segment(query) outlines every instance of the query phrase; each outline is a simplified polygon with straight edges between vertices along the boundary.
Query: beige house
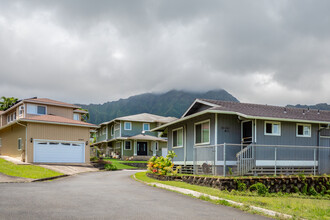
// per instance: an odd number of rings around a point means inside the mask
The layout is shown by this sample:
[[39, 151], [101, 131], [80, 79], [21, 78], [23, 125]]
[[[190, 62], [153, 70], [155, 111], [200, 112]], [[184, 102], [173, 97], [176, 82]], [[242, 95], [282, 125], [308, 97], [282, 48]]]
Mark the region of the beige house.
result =
[[90, 152], [89, 142], [90, 134], [90, 129], [98, 127], [92, 124], [81, 121], [82, 116], [85, 112], [79, 109], [81, 107], [71, 104], [57, 101], [45, 98], [31, 98], [18, 101], [15, 105], [4, 111], [0, 111], [0, 155], [5, 155], [20, 159], [23, 161], [33, 163], [84, 163], [89, 162]]

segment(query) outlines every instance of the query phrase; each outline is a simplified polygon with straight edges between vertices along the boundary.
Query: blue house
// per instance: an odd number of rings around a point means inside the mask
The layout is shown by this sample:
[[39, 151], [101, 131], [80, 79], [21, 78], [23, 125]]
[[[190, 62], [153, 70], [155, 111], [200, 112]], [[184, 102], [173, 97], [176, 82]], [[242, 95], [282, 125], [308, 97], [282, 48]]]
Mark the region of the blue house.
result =
[[165, 117], [147, 113], [142, 113], [123, 117], [119, 117], [107, 122], [101, 123], [96, 130], [96, 142], [91, 146], [95, 146], [102, 150], [107, 156], [111, 156], [123, 159], [131, 158], [143, 160], [147, 160], [152, 156], [160, 156], [163, 154], [167, 154], [167, 137], [160, 132], [150, 131], [153, 129], [164, 124], [171, 122], [177, 119], [173, 117]]
[[151, 131], [157, 131], [168, 132], [168, 149], [173, 150], [179, 156], [173, 159], [175, 164], [185, 167], [194, 166], [194, 172], [208, 172], [219, 175], [225, 175], [231, 169], [239, 175], [246, 175], [287, 173], [310, 173], [317, 174], [330, 173], [330, 111], [294, 108], [213, 100], [197, 99], [178, 120], [159, 126]]

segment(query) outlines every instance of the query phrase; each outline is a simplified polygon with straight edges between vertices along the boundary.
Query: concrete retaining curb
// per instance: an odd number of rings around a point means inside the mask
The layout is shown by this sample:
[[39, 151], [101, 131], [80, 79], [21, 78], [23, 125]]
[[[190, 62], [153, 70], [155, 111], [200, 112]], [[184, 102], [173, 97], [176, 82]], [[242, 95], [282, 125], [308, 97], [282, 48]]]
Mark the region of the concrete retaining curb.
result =
[[67, 177], [72, 175], [63, 174], [65, 175], [63, 175], [57, 176], [45, 178], [37, 179], [30, 181], [33, 182], [41, 182], [51, 180], [62, 178]]
[[148, 183], [137, 179], [134, 174], [133, 176], [135, 180], [150, 186], [154, 186], [165, 189], [181, 193], [187, 195], [191, 195], [197, 198], [202, 197], [200, 196], [208, 197], [212, 200], [217, 201], [221, 200], [229, 203], [235, 206], [243, 207], [244, 206], [248, 207], [253, 210], [263, 213], [269, 216], [278, 217], [286, 219], [294, 218], [290, 215], [289, 215], [270, 210], [250, 205], [245, 205], [245, 204], [226, 199], [195, 191], [178, 187], [172, 186], [167, 185], [159, 183]]

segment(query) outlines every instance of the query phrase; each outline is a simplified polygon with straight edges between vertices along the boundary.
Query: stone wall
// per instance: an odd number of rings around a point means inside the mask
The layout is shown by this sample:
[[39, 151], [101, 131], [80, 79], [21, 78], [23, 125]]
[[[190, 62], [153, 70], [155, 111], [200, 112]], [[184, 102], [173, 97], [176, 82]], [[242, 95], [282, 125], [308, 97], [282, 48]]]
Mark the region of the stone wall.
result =
[[[182, 181], [191, 184], [195, 185], [211, 187], [216, 188], [222, 190], [229, 190], [227, 191], [237, 190], [238, 182], [243, 183], [247, 186], [247, 190], [252, 185], [259, 182], [263, 184], [268, 187], [270, 193], [281, 192], [291, 193], [300, 192], [304, 192], [304, 186], [308, 193], [311, 186], [319, 193], [326, 190], [330, 190], [330, 176], [306, 177], [295, 176], [289, 177], [253, 177], [231, 178], [201, 177], [203, 176], [176, 176], [178, 177], [170, 176], [161, 176], [149, 173], [147, 173], [148, 176], [159, 180], [176, 181]], [[307, 185], [307, 190], [305, 186], [305, 185]]]

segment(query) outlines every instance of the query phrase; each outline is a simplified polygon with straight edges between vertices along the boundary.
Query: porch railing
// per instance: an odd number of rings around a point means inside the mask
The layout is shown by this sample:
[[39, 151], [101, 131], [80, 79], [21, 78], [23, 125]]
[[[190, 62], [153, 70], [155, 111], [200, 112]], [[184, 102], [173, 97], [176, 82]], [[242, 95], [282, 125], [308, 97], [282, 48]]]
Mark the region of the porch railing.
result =
[[250, 144], [242, 150], [236, 154], [237, 160], [237, 171], [238, 175], [245, 175], [255, 167], [255, 161], [254, 148], [252, 144]]

